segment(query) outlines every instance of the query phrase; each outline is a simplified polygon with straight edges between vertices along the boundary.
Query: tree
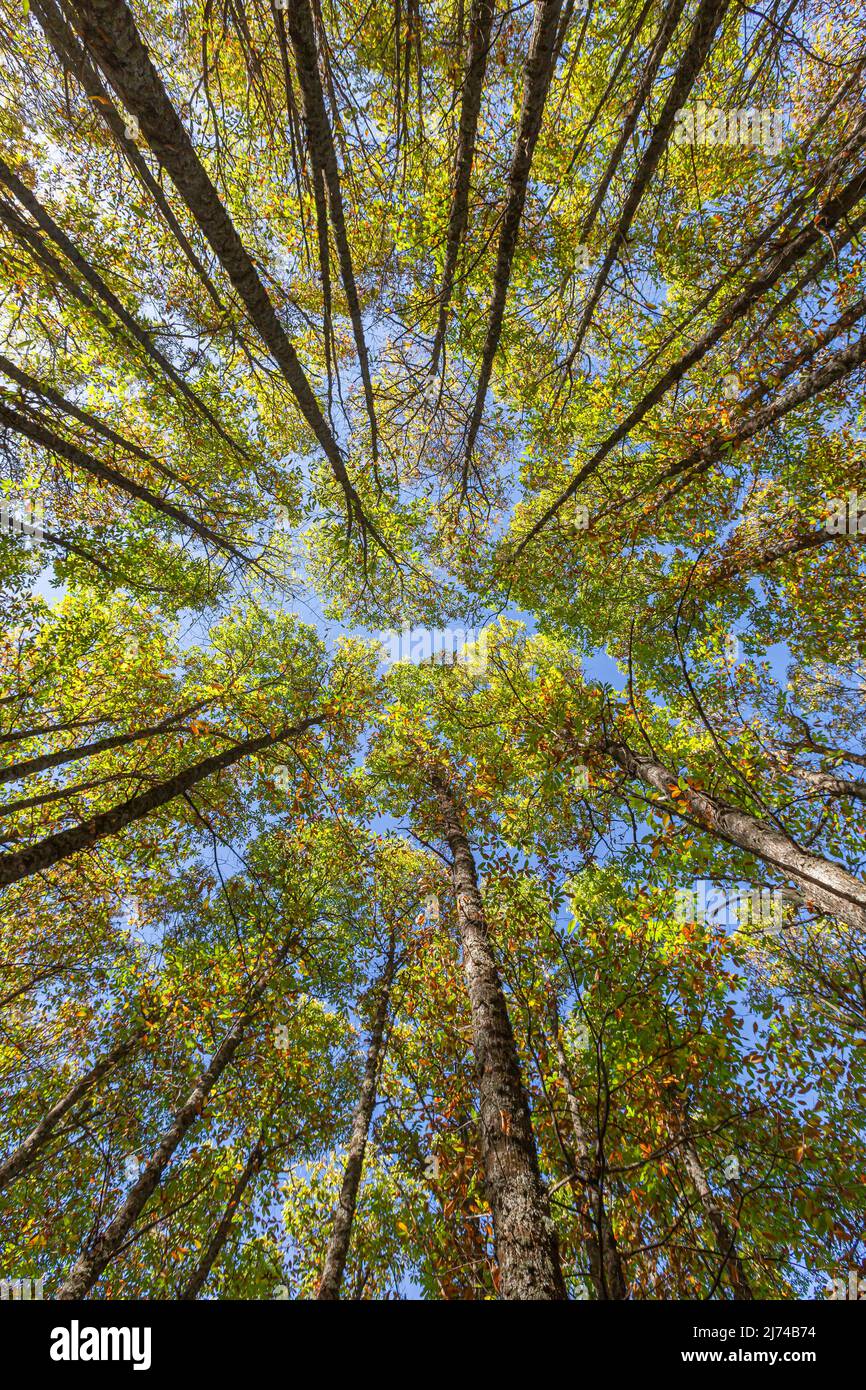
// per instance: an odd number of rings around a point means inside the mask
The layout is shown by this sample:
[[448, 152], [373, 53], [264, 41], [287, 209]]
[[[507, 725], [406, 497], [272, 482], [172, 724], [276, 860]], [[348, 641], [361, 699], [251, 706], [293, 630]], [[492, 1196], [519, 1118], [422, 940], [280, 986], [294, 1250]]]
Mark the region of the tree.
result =
[[725, 0], [538, 1], [513, 9], [490, 0], [177, 4], [140, 0], [38, 0], [0, 20], [5, 96], [0, 112], [0, 1068], [2, 1264], [64, 1298], [799, 1299], [865, 1266], [863, 1176], [866, 919], [863, 587], [866, 133], [861, 94], [866, 18], [826, 0], [746, 10]]

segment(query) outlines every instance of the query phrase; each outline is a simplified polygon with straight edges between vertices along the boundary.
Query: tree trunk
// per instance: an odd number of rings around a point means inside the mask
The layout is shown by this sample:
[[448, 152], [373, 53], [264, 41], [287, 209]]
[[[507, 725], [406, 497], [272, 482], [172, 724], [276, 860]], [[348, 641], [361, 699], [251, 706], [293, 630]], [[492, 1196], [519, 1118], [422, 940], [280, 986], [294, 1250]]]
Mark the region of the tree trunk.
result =
[[0, 1191], [28, 1169], [51, 1138], [56, 1127], [61, 1120], [93, 1086], [134, 1048], [141, 1038], [143, 1029], [139, 1028], [132, 1037], [118, 1044], [96, 1062], [54, 1106], [48, 1111], [31, 1132], [5, 1160], [0, 1163]]
[[528, 1102], [523, 1088], [518, 1054], [485, 918], [473, 857], [449, 783], [440, 771], [431, 774], [441, 829], [452, 853], [452, 878], [457, 904], [457, 918], [463, 949], [463, 965], [471, 1011], [474, 1052], [479, 1083], [479, 1125], [486, 1188], [492, 1211], [502, 1298], [513, 1300], [554, 1300], [567, 1298], [555, 1229], [539, 1167]]
[[723, 22], [730, 0], [700, 0], [693, 27], [658, 120], [653, 126], [650, 139], [641, 157], [605, 256], [583, 308], [574, 343], [568, 358], [568, 367], [572, 365], [581, 347], [595, 308], [606, 284], [612, 267], [626, 241], [639, 205], [672, 135], [677, 113], [688, 98], [697, 78], [708, 58], [718, 29]]
[[338, 165], [319, 72], [317, 47], [313, 17], [308, 0], [289, 0], [286, 18], [293, 49], [301, 94], [303, 115], [311, 157], [324, 179], [328, 195], [328, 203], [343, 284], [358, 355], [360, 371], [371, 429], [371, 450], [374, 461], [378, 458], [378, 435], [368, 357], [360, 305], [346, 227]]
[[204, 267], [197, 256], [158, 183], [134, 142], [126, 138], [125, 123], [107, 93], [96, 70], [66, 24], [54, 0], [31, 0], [31, 7], [64, 69], [75, 77], [117, 141], [119, 148], [137, 177], [153, 199], [164, 221], [181, 248], [190, 265], [220, 312], [225, 309]]
[[616, 1237], [605, 1205], [602, 1185], [598, 1178], [595, 1149], [583, 1121], [572, 1082], [569, 1067], [556, 1020], [554, 1026], [554, 1042], [560, 1075], [565, 1088], [574, 1142], [574, 1167], [581, 1186], [580, 1197], [588, 1206], [590, 1277], [598, 1300], [623, 1300], [628, 1298], [628, 1290]]
[[4, 402], [0, 402], [0, 423], [89, 474], [109, 484], [128, 496], [144, 502], [155, 511], [170, 518], [183, 529], [189, 531], [245, 565], [249, 565], [252, 560], [230, 542], [174, 503], [160, 496], [112, 466], [95, 457], [70, 440], [54, 432], [44, 420], [32, 413], [24, 414], [11, 408]]
[[[44, 234], [50, 238], [98, 297], [124, 326], [134, 340], [151, 360], [194, 408], [236, 452], [248, 459], [248, 454], [225, 430], [211, 410], [192, 389], [154, 342], [150, 335], [127, 309], [95, 269], [58, 225], [32, 192], [0, 157], [0, 179], [34, 220]], [[113, 327], [110, 319], [103, 320]]]
[[136, 115], [145, 138], [174, 183], [244, 305], [251, 320], [291, 388], [303, 416], [324, 451], [347, 502], [350, 515], [369, 527], [349, 478], [338, 444], [327, 424], [293, 346], [278, 317], [254, 263], [197, 154], [140, 37], [126, 0], [77, 0], [73, 11], [81, 36], [130, 113]]
[[[828, 915], [839, 918], [858, 931], [866, 932], [866, 885], [843, 868], [820, 856], [801, 849], [788, 837], [751, 814], [704, 792], [694, 789], [653, 758], [633, 751], [624, 744], [607, 739], [603, 748], [630, 777], [639, 780], [671, 802], [673, 812], [686, 812], [711, 833], [755, 856], [798, 885], [806, 900]], [[671, 795], [672, 789], [678, 792], [675, 801]]]
[[[726, 304], [713, 324], [695, 339], [687, 350], [671, 363], [659, 378], [578, 470], [561, 494], [545, 510], [514, 549], [511, 558], [512, 565], [546, 524], [577, 491], [586, 478], [595, 473], [607, 457], [663, 397], [701, 360], [718, 344], [738, 321], [746, 316], [769, 290], [831, 230], [844, 220], [866, 193], [866, 169], [859, 169], [846, 185], [822, 206], [820, 219], [813, 219], [777, 252], [772, 247], [769, 260]], [[848, 240], [847, 228], [839, 236]]]
[[195, 1300], [203, 1287], [218, 1256], [224, 1247], [233, 1229], [238, 1206], [250, 1182], [259, 1171], [263, 1159], [261, 1138], [252, 1149], [240, 1174], [236, 1181], [222, 1217], [205, 1251], [179, 1297], [181, 1301]]
[[179, 796], [206, 778], [233, 765], [245, 757], [251, 756], [304, 731], [321, 720], [323, 716], [316, 716], [281, 731], [276, 735], [269, 734], [241, 742], [178, 773], [173, 777], [118, 805], [95, 815], [88, 821], [51, 835], [24, 850], [0, 856], [0, 886], [7, 885], [46, 869], [58, 862], [94, 845], [98, 840], [114, 834]]
[[395, 936], [392, 930], [385, 968], [378, 985], [378, 996], [359, 1099], [355, 1111], [339, 1200], [335, 1213], [317, 1298], [321, 1300], [337, 1300], [347, 1257], [368, 1136], [376, 1098], [376, 1087], [382, 1059], [383, 1037], [388, 1010], [394, 968]]
[[486, 395], [500, 338], [512, 264], [524, 208], [532, 160], [540, 130], [546, 100], [556, 61], [555, 46], [562, 0], [535, 0], [535, 17], [526, 64], [520, 121], [509, 173], [509, 190], [500, 233], [487, 330], [472, 415], [468, 426], [465, 446], [464, 483], [467, 476], [474, 447], [483, 416]]
[[690, 1134], [686, 1132], [680, 1145], [687, 1173], [713, 1232], [716, 1247], [723, 1262], [723, 1267], [737, 1300], [752, 1300], [753, 1294], [741, 1260], [736, 1251], [734, 1234], [729, 1228], [717, 1200], [711, 1192], [695, 1143]]
[[585, 242], [591, 234], [596, 217], [603, 204], [623, 153], [637, 125], [640, 115], [651, 95], [660, 64], [672, 41], [685, 5], [685, 0], [672, 0], [664, 14], [650, 53], [649, 59], [627, 113], [618, 139], [611, 154], [584, 221], [581, 234]]
[[[175, 731], [182, 720], [198, 712], [204, 702], [200, 701], [198, 705], [170, 716], [156, 725], [128, 733], [111, 735], [80, 745], [23, 759], [0, 770], [0, 784], [18, 781], [25, 777], [58, 766], [83, 760], [98, 753], [157, 736], [162, 733]], [[22, 731], [19, 740], [63, 730]]]
[[487, 66], [495, 8], [495, 0], [472, 0], [470, 18], [469, 53], [462, 92], [455, 169], [447, 235], [445, 261], [439, 297], [438, 320], [431, 357], [430, 375], [435, 375], [444, 341], [449, 307], [459, 252], [467, 228], [471, 173], [473, 166], [483, 84]]
[[131, 1188], [116, 1215], [105, 1229], [80, 1256], [71, 1272], [59, 1287], [56, 1297], [63, 1300], [81, 1299], [87, 1294], [129, 1235], [138, 1217], [161, 1180], [162, 1176], [189, 1129], [200, 1116], [208, 1095], [234, 1058], [245, 1037], [274, 972], [280, 967], [292, 943], [291, 936], [284, 943], [272, 968], [251, 990], [245, 1010], [236, 1020], [194, 1086], [187, 1099], [174, 1116], [152, 1156]]

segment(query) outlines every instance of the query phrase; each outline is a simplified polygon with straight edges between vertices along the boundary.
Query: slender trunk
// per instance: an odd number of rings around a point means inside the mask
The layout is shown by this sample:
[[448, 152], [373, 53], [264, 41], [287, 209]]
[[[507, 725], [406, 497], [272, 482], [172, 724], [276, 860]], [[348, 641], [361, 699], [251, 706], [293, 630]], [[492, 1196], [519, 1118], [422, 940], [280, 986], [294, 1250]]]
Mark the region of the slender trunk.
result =
[[[746, 316], [784, 275], [849, 214], [866, 193], [866, 169], [860, 169], [842, 190], [823, 205], [819, 219], [813, 219], [778, 252], [773, 247], [769, 262], [728, 301], [712, 325], [694, 340], [689, 348], [669, 365], [658, 380], [635, 405], [624, 420], [609, 434], [577, 472], [557, 499], [550, 504], [515, 548], [512, 558], [512, 564], [547, 523], [578, 490], [583, 481], [598, 470], [604, 460], [666, 394], [702, 359], [711, 351], [739, 320]], [[840, 235], [847, 238], [847, 230]]]
[[463, 86], [452, 197], [446, 243], [445, 261], [439, 297], [438, 320], [431, 357], [430, 375], [435, 375], [443, 346], [459, 251], [467, 228], [471, 174], [474, 161], [478, 122], [495, 10], [495, 0], [471, 0], [469, 52]]
[[790, 838], [753, 815], [707, 793], [695, 789], [653, 758], [633, 751], [622, 743], [606, 740], [603, 747], [628, 776], [639, 781], [671, 802], [673, 811], [686, 813], [711, 833], [755, 856], [798, 885], [805, 899], [827, 915], [837, 917], [859, 931], [866, 932], [866, 884], [844, 869], [821, 856], [799, 848]]
[[598, 1176], [595, 1149], [582, 1118], [571, 1078], [569, 1066], [556, 1021], [554, 1033], [554, 1042], [560, 1076], [565, 1088], [574, 1143], [574, 1166], [581, 1188], [580, 1197], [588, 1206], [590, 1277], [598, 1300], [623, 1300], [628, 1298], [628, 1290], [616, 1237], [604, 1201], [603, 1188]]
[[597, 214], [603, 205], [609, 187], [618, 167], [622, 155], [637, 125], [640, 115], [651, 95], [660, 64], [672, 41], [685, 5], [685, 0], [672, 0], [663, 18], [646, 66], [625, 119], [620, 133], [584, 221], [581, 235], [583, 240], [589, 239]]
[[512, 264], [524, 208], [532, 160], [540, 130], [546, 100], [556, 60], [555, 46], [562, 0], [535, 0], [535, 13], [529, 52], [526, 63], [521, 115], [509, 173], [509, 190], [500, 233], [487, 330], [472, 415], [467, 429], [464, 464], [464, 488], [468, 474], [471, 457], [484, 412], [485, 399], [500, 338]]
[[124, 326], [135, 341], [195, 410], [207, 421], [232, 448], [244, 457], [249, 456], [225, 430], [211, 410], [192, 389], [103, 279], [54, 220], [28, 187], [22, 182], [4, 160], [0, 157], [0, 179], [34, 220], [42, 232], [50, 238], [97, 296]]
[[[110, 774], [110, 775], [92, 780], [55, 788], [49, 792], [0, 804], [0, 817], [6, 817], [24, 810], [31, 809], [69, 798], [77, 794], [124, 779], [124, 774]], [[126, 774], [126, 778], [134, 778], [136, 774]]]
[[58, 434], [37, 416], [16, 411], [0, 400], [0, 423], [89, 474], [109, 484], [125, 494], [143, 502], [154, 510], [170, 519], [245, 565], [249, 565], [252, 561], [230, 542], [172, 502], [161, 497], [113, 467], [87, 452], [72, 441]]
[[180, 772], [173, 777], [126, 801], [94, 816], [88, 821], [51, 835], [24, 850], [0, 856], [0, 886], [7, 885], [46, 869], [58, 862], [94, 845], [98, 840], [117, 833], [190, 789], [206, 778], [278, 743], [300, 734], [321, 720], [323, 716], [316, 716], [281, 731], [241, 742]]
[[500, 1275], [500, 1295], [508, 1300], [563, 1299], [567, 1297], [547, 1193], [540, 1174], [528, 1102], [522, 1082], [517, 1049], [484, 914], [474, 859], [449, 783], [440, 771], [431, 774], [442, 833], [452, 853], [452, 877], [457, 903], [457, 918], [463, 949], [463, 964], [472, 1019], [473, 1044], [479, 1085], [479, 1126], [486, 1190], [491, 1205]]
[[367, 349], [345, 218], [338, 164], [319, 73], [318, 51], [313, 17], [308, 0], [288, 0], [287, 25], [292, 43], [301, 94], [303, 114], [311, 156], [324, 178], [328, 194], [328, 204], [343, 284], [355, 341], [371, 432], [372, 457], [378, 458], [378, 433]]
[[133, 171], [153, 199], [165, 223], [174, 236], [190, 265], [218, 309], [222, 312], [224, 308], [208, 275], [178, 221], [161, 188], [135, 144], [125, 136], [125, 123], [107, 93], [96, 70], [66, 24], [54, 0], [31, 0], [31, 7], [64, 69], [76, 77], [85, 93], [117, 141], [120, 149]]
[[0, 353], [0, 370], [24, 390], [33, 394], [54, 406], [89, 429], [97, 433], [126, 452], [131, 453], [170, 476], [176, 482], [182, 481], [178, 476], [167, 469], [161, 461], [133, 441], [118, 433], [95, 416], [69, 400], [48, 383], [41, 382]]
[[207, 1097], [233, 1059], [244, 1040], [271, 979], [282, 963], [292, 943], [290, 936], [284, 943], [273, 966], [251, 990], [244, 1012], [234, 1022], [206, 1068], [198, 1078], [185, 1102], [176, 1112], [150, 1159], [143, 1168], [112, 1221], [81, 1255], [70, 1273], [58, 1289], [56, 1297], [63, 1300], [81, 1299], [87, 1294], [128, 1237], [147, 1202], [159, 1184], [165, 1170], [191, 1127], [201, 1115]]
[[[0, 770], [0, 784], [18, 781], [25, 777], [60, 765], [76, 762], [110, 749], [124, 746], [168, 732], [176, 731], [179, 724], [210, 702], [199, 702], [197, 705], [170, 716], [156, 725], [125, 734], [109, 735], [89, 743], [34, 756], [20, 761]], [[18, 741], [31, 737], [41, 736], [63, 731], [48, 728], [44, 730], [22, 731]]]
[[680, 1146], [688, 1176], [712, 1230], [717, 1250], [723, 1262], [723, 1267], [737, 1300], [752, 1300], [753, 1294], [741, 1260], [735, 1249], [735, 1236], [726, 1221], [722, 1209], [710, 1188], [694, 1140], [686, 1129]]
[[718, 29], [724, 19], [730, 0], [700, 0], [693, 27], [660, 115], [636, 171], [605, 256], [583, 308], [574, 343], [568, 358], [569, 369], [580, 350], [596, 306], [606, 284], [612, 267], [626, 241], [639, 205], [672, 135], [677, 113], [682, 107], [709, 55]]
[[376, 1098], [376, 1087], [382, 1059], [383, 1038], [389, 1005], [395, 953], [395, 936], [392, 932], [384, 971], [378, 985], [378, 996], [359, 1099], [355, 1110], [339, 1200], [335, 1213], [317, 1297], [321, 1300], [337, 1300], [347, 1258], [358, 1192], [362, 1175], [365, 1152]]
[[142, 41], [125, 0], [75, 0], [74, 13], [81, 36], [128, 110], [137, 117], [145, 138], [174, 183], [244, 305], [255, 328], [273, 356], [292, 391], [303, 416], [321, 446], [344, 495], [350, 515], [374, 534], [350, 481], [338, 443], [331, 432], [293, 346], [278, 317], [254, 263], [197, 154]]
[[[729, 457], [731, 452], [798, 407], [833, 387], [847, 375], [861, 367], [866, 359], [866, 334], [833, 354], [821, 365], [806, 372], [799, 381], [771, 399], [752, 414], [736, 421], [728, 432], [682, 458], [665, 470], [659, 481], [665, 481], [684, 473], [689, 474], [684, 482], [689, 483], [723, 459]], [[682, 487], [672, 489], [661, 500], [660, 505], [670, 500]]]
[[213, 1266], [231, 1234], [239, 1204], [248, 1186], [260, 1168], [262, 1160], [262, 1144], [260, 1139], [252, 1148], [242, 1170], [235, 1183], [222, 1217], [194, 1271], [178, 1297], [182, 1301], [195, 1300], [206, 1282]]
[[142, 1035], [143, 1029], [139, 1028], [132, 1037], [119, 1043], [97, 1061], [53, 1107], [48, 1111], [31, 1132], [6, 1159], [0, 1162], [0, 1191], [27, 1170], [50, 1140], [59, 1122], [76, 1104], [91, 1089], [120, 1061], [136, 1046]]

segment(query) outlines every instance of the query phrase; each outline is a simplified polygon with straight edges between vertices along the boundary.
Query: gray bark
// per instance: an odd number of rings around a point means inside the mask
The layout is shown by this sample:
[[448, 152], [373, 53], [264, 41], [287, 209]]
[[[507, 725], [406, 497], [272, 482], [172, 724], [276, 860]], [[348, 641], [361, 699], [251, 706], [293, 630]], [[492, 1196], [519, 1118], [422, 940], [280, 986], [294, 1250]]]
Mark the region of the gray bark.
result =
[[392, 932], [384, 971], [378, 985], [378, 995], [359, 1098], [355, 1111], [338, 1204], [335, 1212], [320, 1284], [316, 1295], [319, 1300], [338, 1300], [346, 1262], [371, 1121], [375, 1105], [377, 1081], [381, 1065], [384, 1033], [394, 968], [395, 938]]
[[[680, 783], [677, 775], [650, 756], [636, 753], [622, 743], [607, 739], [603, 747], [628, 776], [640, 781], [670, 802], [674, 812], [685, 812], [708, 831], [758, 858], [797, 885], [806, 900], [828, 915], [838, 918], [859, 931], [866, 932], [866, 884], [844, 869], [819, 855], [799, 848], [790, 838], [753, 815], [719, 798]], [[678, 790], [676, 799], [671, 797], [672, 788]]]
[[94, 845], [101, 839], [113, 835], [181, 795], [208, 777], [293, 736], [301, 733], [322, 719], [318, 716], [282, 730], [276, 735], [270, 734], [246, 740], [202, 761], [120, 804], [95, 815], [88, 821], [51, 835], [24, 850], [0, 856], [0, 886], [7, 885], [44, 870], [65, 859]]
[[135, 1047], [142, 1035], [140, 1027], [133, 1036], [117, 1044], [107, 1053], [99, 1059], [43, 1117], [31, 1132], [0, 1165], [0, 1191], [28, 1169], [49, 1142], [58, 1124], [86, 1093], [90, 1090]]
[[550, 1212], [548, 1196], [540, 1174], [531, 1118], [509, 1015], [489, 935], [473, 856], [450, 785], [441, 771], [430, 774], [442, 832], [452, 853], [452, 878], [457, 904], [457, 920], [463, 948], [463, 966], [471, 1011], [473, 1043], [479, 1087], [479, 1126], [486, 1189], [492, 1212], [500, 1279], [500, 1297], [511, 1300], [557, 1300], [566, 1298], [555, 1229]]

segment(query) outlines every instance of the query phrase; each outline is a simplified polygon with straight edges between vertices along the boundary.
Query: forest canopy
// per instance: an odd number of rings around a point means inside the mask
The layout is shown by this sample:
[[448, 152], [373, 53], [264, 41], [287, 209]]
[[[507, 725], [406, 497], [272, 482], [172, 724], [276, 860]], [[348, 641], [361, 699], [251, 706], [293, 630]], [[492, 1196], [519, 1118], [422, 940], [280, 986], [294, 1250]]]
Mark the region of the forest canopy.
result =
[[1, 0], [0, 17], [0, 1280], [34, 1281], [55, 1299], [796, 1300], [841, 1296], [866, 1273], [866, 713], [864, 368], [866, 364], [866, 9], [834, 0], [525, 0]]

